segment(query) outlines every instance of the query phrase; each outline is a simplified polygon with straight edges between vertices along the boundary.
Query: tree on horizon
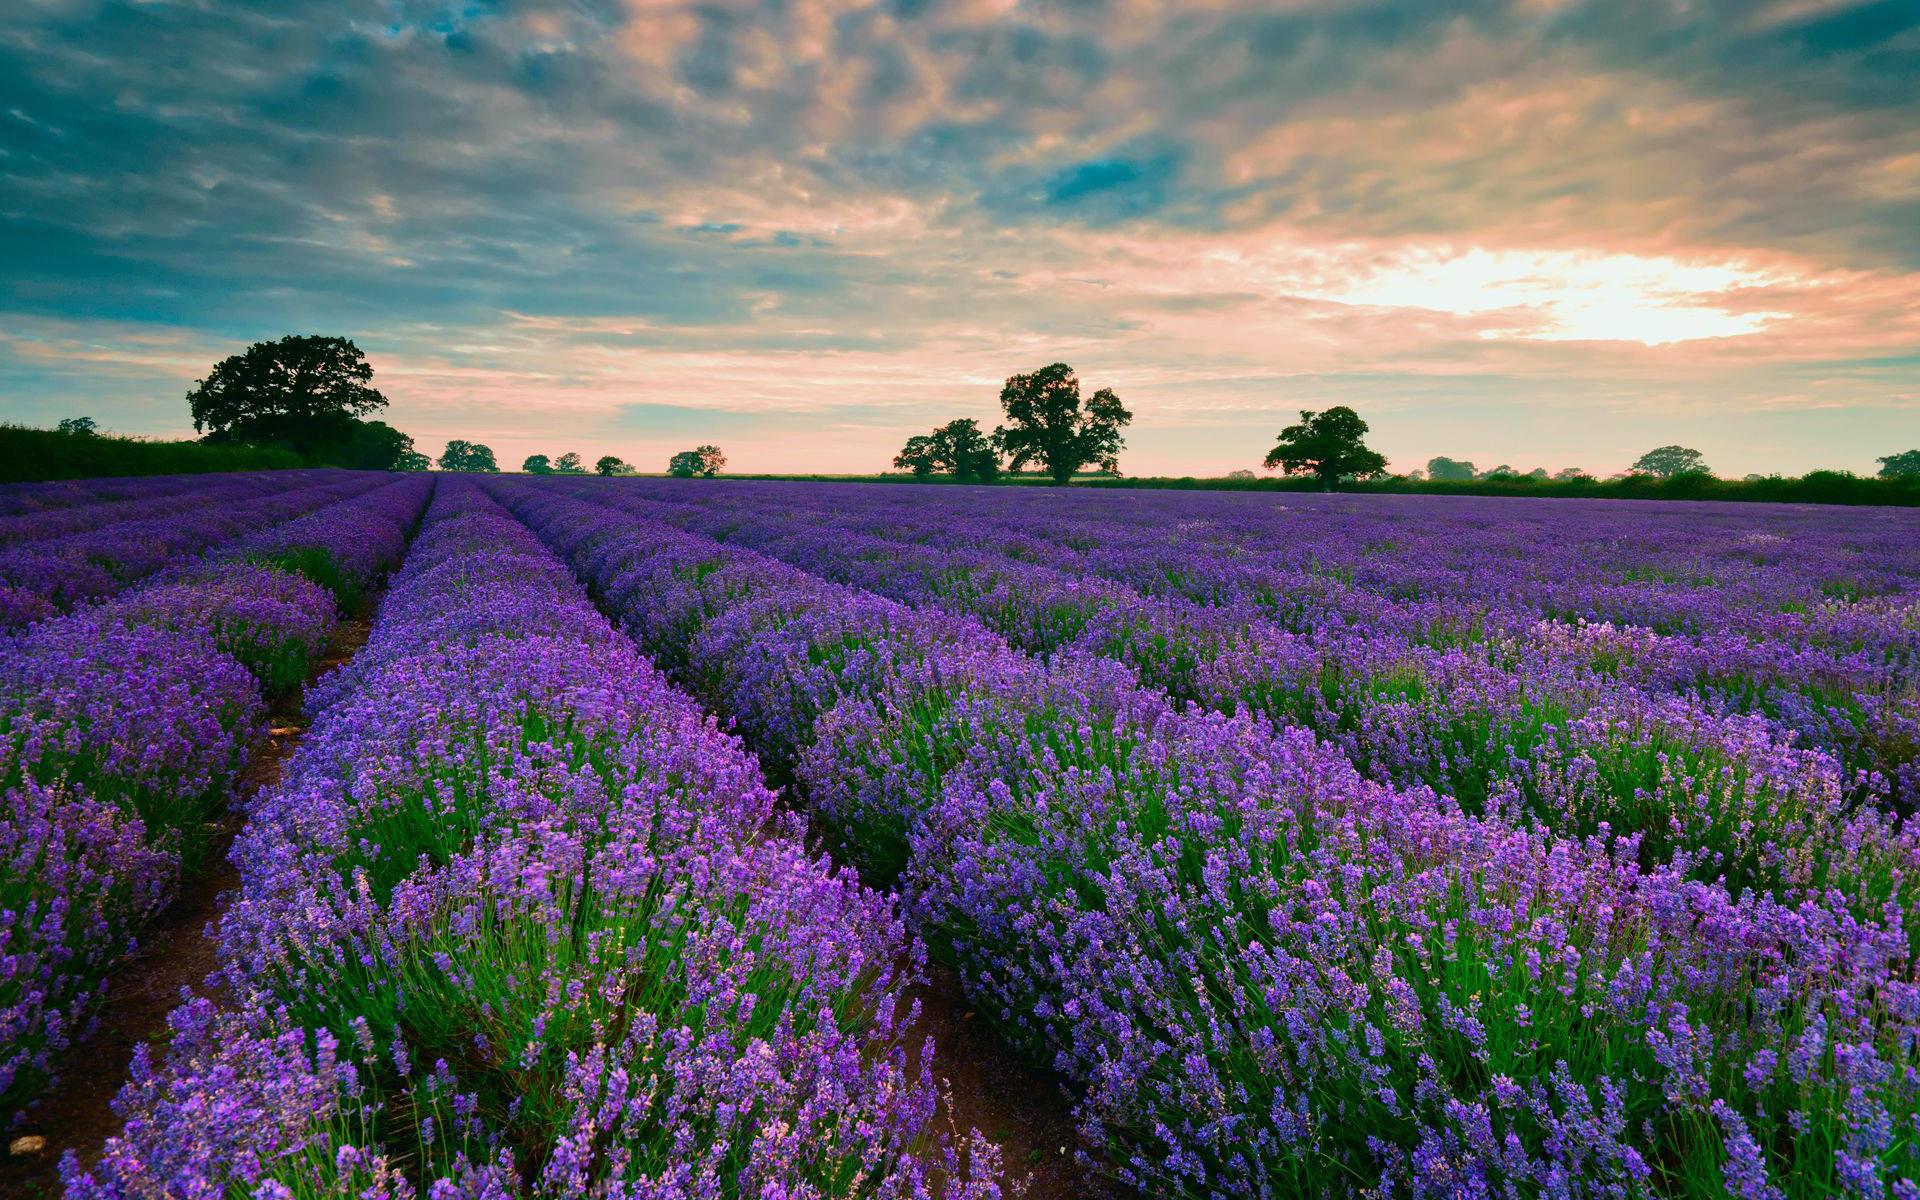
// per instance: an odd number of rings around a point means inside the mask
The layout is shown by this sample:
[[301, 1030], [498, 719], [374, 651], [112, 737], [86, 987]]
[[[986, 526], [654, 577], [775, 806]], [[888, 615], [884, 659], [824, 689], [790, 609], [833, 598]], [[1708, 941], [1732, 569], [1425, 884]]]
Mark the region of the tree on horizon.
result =
[[1079, 379], [1068, 364], [1056, 362], [1032, 373], [1009, 376], [999, 397], [1009, 424], [997, 427], [992, 437], [993, 448], [1009, 457], [1009, 469], [1018, 471], [1030, 462], [1040, 462], [1056, 486], [1065, 484], [1081, 469], [1091, 464], [1118, 475], [1118, 455], [1125, 445], [1121, 431], [1133, 418], [1110, 387], [1100, 389], [1082, 403]]
[[1630, 473], [1668, 479], [1686, 475], [1703, 475], [1711, 473], [1700, 451], [1671, 443], [1646, 452], [1629, 469]]
[[497, 473], [499, 469], [492, 450], [484, 444], [475, 443], [462, 439], [453, 439], [448, 441], [439, 461], [440, 470], [455, 472]]
[[917, 479], [924, 480], [937, 472], [951, 474], [959, 482], [990, 482], [998, 476], [1000, 468], [999, 459], [991, 441], [979, 428], [976, 419], [962, 418], [935, 428], [930, 434], [912, 436], [892, 462], [896, 468], [911, 470]]
[[674, 454], [669, 461], [668, 474], [677, 478], [713, 478], [718, 476], [726, 464], [726, 458], [720, 449], [713, 445], [702, 445], [693, 449]]
[[1267, 454], [1263, 464], [1269, 470], [1279, 467], [1288, 475], [1313, 474], [1328, 488], [1343, 478], [1367, 479], [1385, 473], [1387, 462], [1384, 456], [1364, 445], [1363, 438], [1370, 427], [1350, 406], [1335, 406], [1320, 412], [1301, 410], [1301, 421], [1282, 430], [1274, 448]]
[[254, 343], [241, 353], [221, 360], [186, 395], [194, 427], [209, 443], [280, 446], [309, 458], [333, 463], [349, 457], [361, 466], [383, 446], [394, 447], [394, 457], [374, 464], [376, 470], [390, 467], [401, 452], [399, 436], [361, 430], [365, 417], [389, 406], [386, 397], [372, 385], [373, 369], [352, 339], [315, 335], [288, 335], [277, 340]]
[[1878, 477], [1888, 479], [1920, 478], [1920, 449], [1912, 449], [1876, 459], [1880, 466]]

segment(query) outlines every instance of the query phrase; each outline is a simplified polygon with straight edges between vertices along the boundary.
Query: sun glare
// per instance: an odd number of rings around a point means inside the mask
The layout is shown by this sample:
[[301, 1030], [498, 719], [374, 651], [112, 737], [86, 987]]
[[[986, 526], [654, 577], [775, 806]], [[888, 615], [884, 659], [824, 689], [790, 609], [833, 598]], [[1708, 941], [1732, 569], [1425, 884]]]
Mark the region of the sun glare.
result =
[[1513, 314], [1521, 319], [1480, 330], [1480, 337], [1565, 341], [1635, 341], [1649, 346], [1758, 333], [1788, 316], [1784, 312], [1743, 310], [1731, 302], [1733, 292], [1783, 283], [1782, 276], [1734, 264], [1685, 263], [1670, 258], [1617, 254], [1475, 249], [1463, 252], [1429, 251], [1406, 256], [1323, 298], [1354, 305], [1426, 309], [1466, 316]]

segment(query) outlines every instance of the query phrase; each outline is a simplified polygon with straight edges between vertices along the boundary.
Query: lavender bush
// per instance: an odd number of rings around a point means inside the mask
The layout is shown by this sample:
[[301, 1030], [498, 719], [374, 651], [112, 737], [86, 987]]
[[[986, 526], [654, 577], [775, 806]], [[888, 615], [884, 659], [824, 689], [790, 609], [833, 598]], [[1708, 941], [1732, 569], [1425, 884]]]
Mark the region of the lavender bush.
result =
[[[142, 924], [170, 901], [182, 875], [196, 869], [264, 718], [264, 695], [296, 686], [335, 625], [332, 594], [305, 577], [239, 561], [208, 560], [182, 568], [71, 616], [41, 622], [0, 649], [0, 779], [8, 803], [0, 821], [0, 975], [0, 1119], [12, 1118], [46, 1086], [62, 1053], [87, 1032], [114, 967], [126, 956]], [[301, 542], [325, 558], [369, 571], [392, 565], [432, 486], [422, 479], [362, 493], [310, 518]]]
[[[897, 594], [988, 622], [1052, 661], [1025, 658], [969, 621], [903, 607], [673, 527], [699, 527], [734, 539], [757, 520], [751, 487], [693, 501], [663, 485], [499, 484], [491, 485], [582, 573], [601, 605], [778, 763], [870, 871], [900, 874], [915, 921], [1009, 1033], [1078, 1082], [1084, 1139], [1124, 1178], [1152, 1194], [1227, 1196], [1314, 1193], [1876, 1195], [1913, 1192], [1917, 1072], [1912, 938], [1905, 925], [1913, 843], [1897, 816], [1875, 811], [1900, 796], [1896, 779], [1856, 777], [1772, 718], [1670, 686], [1536, 714], [1540, 738], [1485, 775], [1486, 794], [1439, 795], [1418, 770], [1357, 769], [1337, 725], [1276, 729], [1254, 706], [1190, 706], [1123, 655], [1090, 656], [1083, 637], [1117, 604], [1167, 600], [1189, 588], [1085, 588], [1100, 599], [1049, 639], [1056, 618], [1002, 622], [995, 612], [1042, 613], [997, 584], [1008, 605], [946, 604], [957, 590]], [[1178, 595], [1197, 628], [1219, 607], [1300, 663], [1377, 618], [1389, 647], [1494, 647], [1465, 670], [1496, 698], [1482, 661], [1525, 677], [1532, 645], [1493, 645], [1512, 630], [1546, 642], [1603, 620], [1699, 641], [1751, 621], [1814, 653], [1854, 654], [1910, 672], [1912, 632], [1884, 613], [1911, 612], [1912, 543], [1881, 539], [1837, 587], [1813, 564], [1720, 547], [1722, 574], [1693, 607], [1650, 605], [1611, 585], [1579, 596], [1546, 580], [1510, 611], [1452, 580], [1448, 544], [1423, 547], [1403, 581], [1364, 590], [1367, 554], [1299, 560], [1273, 576], [1300, 588]], [[1455, 720], [1451, 703], [1391, 713], [1400, 741], [1444, 765], [1519, 728], [1508, 715], [1436, 744], [1424, 721]], [[1702, 565], [1655, 543], [1621, 574], [1706, 578]], [[839, 535], [795, 529], [782, 545], [792, 558]], [[1265, 536], [1227, 513], [1236, 549]], [[1084, 556], [1099, 540], [1066, 529], [1059, 544]], [[1134, 513], [1095, 530], [1126, 542]], [[1215, 660], [1211, 651], [1184, 656], [1196, 681]], [[1466, 596], [1461, 611], [1426, 602], [1441, 590]], [[1392, 548], [1359, 530], [1374, 556]]]
[[921, 1196], [941, 1177], [952, 1197], [998, 1195], [991, 1147], [965, 1152], [931, 1134], [936, 1095], [926, 1060], [912, 1068], [905, 1043], [915, 1015], [903, 996], [921, 961], [888, 900], [806, 854], [798, 818], [779, 814], [753, 760], [596, 613], [562, 565], [470, 484], [446, 484], [381, 608], [368, 646], [309, 698], [317, 716], [282, 785], [254, 799], [234, 855], [244, 883], [220, 930], [222, 974], [234, 1003], [220, 1011], [198, 1000], [179, 1011], [165, 1063], [143, 1057], [120, 1104], [128, 1124], [92, 1174], [70, 1169], [70, 1196], [261, 1195]]
[[0, 631], [23, 626], [111, 596], [163, 569], [184, 565], [211, 548], [386, 485], [387, 476], [349, 472], [301, 472], [285, 486], [259, 494], [260, 476], [215, 476], [181, 508], [155, 515], [139, 501], [117, 505], [107, 519], [82, 530], [28, 540], [0, 548]]

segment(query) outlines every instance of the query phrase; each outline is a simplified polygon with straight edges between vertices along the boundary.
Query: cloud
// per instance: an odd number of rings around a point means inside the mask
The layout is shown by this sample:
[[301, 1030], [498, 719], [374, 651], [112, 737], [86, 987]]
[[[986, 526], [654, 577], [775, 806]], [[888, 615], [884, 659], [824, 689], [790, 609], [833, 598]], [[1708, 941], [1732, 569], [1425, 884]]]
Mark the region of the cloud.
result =
[[1647, 427], [1649, 404], [1740, 413], [1788, 401], [1867, 406], [1920, 391], [1901, 353], [1920, 343], [1920, 15], [1911, 4], [1784, 0], [1407, 0], [1403, 3], [870, 2], [276, 3], [63, 0], [0, 12], [0, 320], [15, 330], [0, 361], [0, 389], [34, 413], [86, 402], [97, 379], [130, 420], [160, 431], [188, 373], [253, 338], [299, 329], [356, 335], [421, 430], [493, 424], [492, 436], [533, 440], [557, 418], [578, 438], [692, 434], [703, 419], [767, 445], [878, 458], [869, 444], [953, 411], [988, 417], [997, 376], [1069, 355], [1086, 376], [1128, 385], [1141, 418], [1170, 430], [1161, 466], [1198, 465], [1196, 427], [1333, 396], [1381, 410], [1406, 402], [1412, 429], [1476, 420], [1520, 402]]

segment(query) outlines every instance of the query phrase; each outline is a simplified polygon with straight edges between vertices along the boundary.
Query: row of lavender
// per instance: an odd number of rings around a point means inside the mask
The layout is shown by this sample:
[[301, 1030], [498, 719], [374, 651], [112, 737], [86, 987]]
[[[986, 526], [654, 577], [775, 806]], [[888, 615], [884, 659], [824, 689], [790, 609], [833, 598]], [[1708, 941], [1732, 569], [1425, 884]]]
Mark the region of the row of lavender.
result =
[[1112, 662], [1059, 645], [1049, 662], [1019, 653], [968, 616], [906, 606], [647, 517], [646, 488], [498, 484], [498, 493], [575, 567], [605, 609], [748, 739], [876, 878], [900, 880], [912, 919], [1004, 1029], [1079, 1085], [1085, 1139], [1146, 1193], [1211, 1197], [1362, 1192], [1747, 1195], [1910, 1194], [1920, 1173], [1920, 1001], [1906, 916], [1917, 876], [1913, 840], [1889, 821], [1837, 807], [1782, 815], [1757, 805], [1731, 826], [1763, 887], [1730, 888], [1679, 844], [1647, 855], [1639, 832], [1576, 834], [1464, 811], [1451, 800], [1365, 781], [1336, 747], [1255, 714], [1186, 707]]
[[[966, 611], [1035, 654], [1071, 648], [1118, 659], [1176, 698], [1308, 726], [1344, 748], [1365, 773], [1399, 786], [1427, 785], [1466, 804], [1590, 833], [1601, 815], [1652, 832], [1650, 849], [1715, 849], [1694, 818], [1711, 806], [1716, 826], [1737, 828], [1745, 813], [1881, 799], [1909, 811], [1920, 798], [1920, 525], [1903, 512], [1840, 519], [1791, 511], [1746, 515], [1747, 524], [1704, 532], [1666, 510], [1622, 511], [1624, 506], [1575, 506], [1561, 524], [1492, 531], [1434, 500], [1430, 514], [1396, 502], [1346, 522], [1345, 540], [1308, 551], [1255, 525], [1222, 542], [1199, 531], [1246, 522], [1233, 505], [1234, 522], [1196, 522], [1193, 501], [1157, 526], [1139, 516], [1101, 543], [1087, 521], [1036, 522], [1029, 510], [982, 498], [970, 516], [934, 502], [931, 513], [904, 510], [885, 490], [742, 488], [721, 497], [645, 486], [626, 489], [629, 498], [675, 499], [653, 513], [910, 603]], [[1371, 576], [1371, 583], [1308, 619], [1279, 609], [1319, 590], [1301, 579], [1303, 561], [1324, 573]], [[1686, 575], [1712, 584], [1642, 591], [1631, 611], [1615, 597], [1611, 574]], [[1599, 619], [1648, 619], [1662, 610], [1675, 633]], [[1789, 531], [1801, 554], [1752, 556], [1753, 544], [1786, 545]], [[1291, 577], [1295, 590], [1283, 600], [1274, 585]], [[1312, 527], [1344, 524], [1332, 511]]]
[[342, 1195], [696, 1197], [927, 1196], [939, 1176], [949, 1197], [997, 1195], [992, 1149], [957, 1147], [931, 1134], [937, 1098], [924, 1056], [916, 1067], [905, 1043], [915, 1013], [903, 996], [924, 960], [886, 899], [806, 855], [797, 817], [780, 815], [754, 761], [596, 612], [561, 563], [471, 484], [443, 483], [362, 652], [309, 697], [315, 719], [282, 784], [255, 799], [234, 854], [243, 884], [219, 931], [226, 1009], [197, 1000], [180, 1009], [165, 1065], [141, 1059], [120, 1103], [128, 1124], [90, 1176], [69, 1171], [69, 1196]]
[[[11, 537], [0, 538], [0, 634], [114, 595], [142, 579], [229, 542], [383, 485], [389, 477], [377, 473], [324, 470], [206, 477], [197, 489], [150, 496], [123, 497], [106, 503], [11, 519]], [[38, 528], [37, 521], [72, 517], [56, 527]]]
[[339, 470], [315, 469], [269, 474], [230, 476], [158, 476], [119, 481], [115, 488], [66, 505], [32, 507], [19, 512], [0, 514], [0, 546], [93, 530], [116, 521], [166, 515], [195, 507], [208, 490], [238, 498], [269, 495], [345, 476]]
[[[126, 501], [141, 501], [195, 491], [222, 478], [204, 474], [112, 477], [0, 484], [0, 528], [12, 528], [12, 518]], [[285, 486], [284, 479], [316, 473], [310, 470], [263, 473], [246, 477], [264, 490]]]
[[89, 1031], [115, 967], [130, 953], [142, 925], [163, 907], [209, 848], [210, 832], [261, 729], [267, 698], [298, 685], [329, 637], [340, 610], [398, 560], [432, 485], [422, 477], [358, 492], [304, 517], [250, 532], [207, 557], [168, 569], [148, 583], [69, 616], [42, 621], [17, 639], [0, 643], [0, 934], [0, 1122], [14, 1121], [48, 1084], [62, 1055]]

